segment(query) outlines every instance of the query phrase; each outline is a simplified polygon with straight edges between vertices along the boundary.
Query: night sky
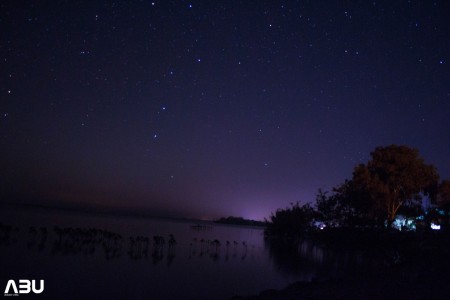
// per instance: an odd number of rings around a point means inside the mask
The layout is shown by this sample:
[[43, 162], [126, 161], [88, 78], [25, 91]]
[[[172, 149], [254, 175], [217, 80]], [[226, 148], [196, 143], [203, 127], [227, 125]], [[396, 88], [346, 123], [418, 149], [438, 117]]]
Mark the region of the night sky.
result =
[[93, 207], [146, 211], [156, 214], [207, 219], [231, 215], [261, 220], [278, 208], [288, 206], [290, 202], [313, 202], [318, 188], [328, 189], [350, 178], [354, 165], [368, 161], [370, 152], [377, 146], [404, 144], [418, 149], [426, 162], [436, 165], [442, 178], [450, 178], [450, 1], [116, 1], [11, 1], [0, 2], [0, 154], [1, 202]]

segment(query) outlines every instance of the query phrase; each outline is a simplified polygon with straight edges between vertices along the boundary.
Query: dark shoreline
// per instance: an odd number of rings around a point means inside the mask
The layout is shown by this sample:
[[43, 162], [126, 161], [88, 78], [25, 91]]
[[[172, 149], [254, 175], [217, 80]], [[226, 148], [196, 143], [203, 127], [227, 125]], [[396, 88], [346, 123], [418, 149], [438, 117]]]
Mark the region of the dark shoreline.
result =
[[366, 274], [355, 275], [339, 279], [330, 279], [322, 281], [318, 280], [314, 280], [310, 282], [296, 282], [281, 290], [264, 290], [259, 295], [245, 296], [238, 296], [231, 298], [235, 300], [241, 299], [250, 300], [307, 299], [416, 299], [450, 299], [450, 288], [448, 277], [444, 276], [438, 277], [429, 273], [419, 274], [410, 274], [406, 272], [397, 271], [392, 273]]
[[[347, 273], [338, 278], [329, 277], [317, 278], [309, 282], [303, 281], [296, 282], [281, 290], [268, 289], [261, 292], [257, 295], [236, 296], [231, 299], [261, 300], [290, 299], [436, 299], [450, 299], [450, 236], [448, 232], [423, 232], [421, 233], [402, 234], [393, 233], [379, 234], [370, 241], [370, 236], [356, 242], [354, 238], [345, 239], [343, 235], [339, 241], [335, 239], [329, 242], [328, 247], [337, 248], [344, 247], [362, 250], [376, 256], [379, 261], [378, 267], [373, 269], [360, 268]], [[322, 244], [328, 244], [322, 239]], [[353, 242], [349, 244], [349, 239]]]

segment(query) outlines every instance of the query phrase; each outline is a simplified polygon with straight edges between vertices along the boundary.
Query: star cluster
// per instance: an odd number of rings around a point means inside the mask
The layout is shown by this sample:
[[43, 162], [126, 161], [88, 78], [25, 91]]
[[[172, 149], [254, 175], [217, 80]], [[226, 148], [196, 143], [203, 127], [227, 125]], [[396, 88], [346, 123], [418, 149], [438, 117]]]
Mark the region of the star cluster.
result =
[[210, 218], [232, 214], [261, 220], [276, 209], [297, 201], [312, 201], [318, 188], [328, 189], [349, 177], [355, 164], [367, 161], [374, 147], [396, 143], [418, 148], [426, 161], [437, 166], [442, 177], [450, 178], [450, 70], [448, 62], [450, 58], [450, 4], [446, 1], [381, 1], [344, 3], [333, 1], [65, 1], [54, 3], [4, 1], [0, 5], [0, 109], [1, 197], [4, 202], [49, 203], [60, 205], [92, 205], [145, 209], [163, 214]]

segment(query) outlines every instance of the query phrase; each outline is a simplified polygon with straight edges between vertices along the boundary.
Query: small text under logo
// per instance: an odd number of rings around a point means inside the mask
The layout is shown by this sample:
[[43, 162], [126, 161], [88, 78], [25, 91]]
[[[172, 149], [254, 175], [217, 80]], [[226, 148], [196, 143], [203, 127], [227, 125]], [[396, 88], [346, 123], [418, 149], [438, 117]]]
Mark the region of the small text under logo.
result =
[[44, 288], [44, 280], [40, 280], [39, 286], [36, 285], [36, 280], [32, 280], [20, 279], [18, 285], [17, 285], [15, 281], [11, 279], [11, 280], [8, 281], [4, 292], [4, 296], [19, 296], [19, 294], [28, 294], [32, 292], [36, 294], [39, 294], [43, 292]]

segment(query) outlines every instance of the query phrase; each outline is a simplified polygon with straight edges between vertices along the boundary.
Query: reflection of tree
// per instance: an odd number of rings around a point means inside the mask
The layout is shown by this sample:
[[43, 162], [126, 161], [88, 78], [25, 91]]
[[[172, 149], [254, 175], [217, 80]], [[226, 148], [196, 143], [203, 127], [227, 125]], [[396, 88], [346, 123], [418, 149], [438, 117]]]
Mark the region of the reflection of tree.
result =
[[154, 248], [151, 257], [152, 257], [152, 261], [155, 266], [158, 262], [160, 262], [164, 257], [164, 255], [161, 249], [159, 248]]
[[[46, 249], [50, 248], [50, 255], [81, 255], [85, 256], [104, 255], [106, 260], [118, 259], [123, 252], [127, 254], [128, 258], [134, 260], [138, 260], [147, 259], [150, 254], [154, 265], [166, 257], [168, 267], [172, 264], [175, 258], [177, 242], [173, 234], [169, 234], [168, 243], [165, 243], [165, 237], [157, 235], [153, 237], [153, 247], [151, 247], [151, 238], [139, 235], [123, 238], [120, 234], [106, 230], [94, 228], [81, 228], [53, 226], [53, 230], [43, 227], [30, 226], [25, 233], [24, 240], [25, 246], [30, 250], [44, 251], [46, 245], [50, 244]], [[17, 235], [19, 228], [0, 223], [0, 246], [4, 245], [6, 246], [17, 242]]]
[[173, 252], [169, 252], [167, 256], [167, 266], [170, 266], [173, 262], [175, 258], [175, 253]]
[[47, 228], [43, 227], [39, 228], [41, 229], [37, 229], [34, 227], [30, 227], [29, 230], [29, 238], [27, 244], [27, 248], [31, 249], [37, 247], [35, 248], [39, 251], [43, 251], [44, 250], [48, 235]]
[[[222, 242], [217, 239], [211, 240], [203, 238], [200, 239], [194, 238], [192, 243], [190, 244], [190, 248], [189, 259], [196, 257], [201, 258], [205, 257], [210, 258], [213, 262], [217, 262], [223, 257], [225, 261], [229, 261], [230, 259], [235, 259], [240, 255], [240, 260], [245, 260], [247, 256], [247, 243], [244, 241], [240, 243], [236, 241], [233, 242], [233, 247], [231, 241], [227, 240], [224, 247], [222, 247]], [[197, 253], [197, 241], [200, 249]], [[222, 252], [225, 251], [225, 255], [221, 255]], [[231, 251], [231, 258], [230, 256]]]
[[9, 245], [16, 242], [17, 241], [16, 234], [19, 230], [17, 227], [13, 227], [13, 226], [0, 223], [0, 245]]
[[217, 262], [220, 258], [220, 256], [218, 252], [214, 252], [210, 253], [210, 258], [215, 262]]
[[123, 245], [123, 240], [122, 236], [116, 233], [104, 230], [93, 228], [84, 229], [82, 228], [74, 228], [70, 227], [66, 228], [61, 228], [57, 226], [54, 226], [54, 233], [58, 236], [54, 241], [52, 249], [52, 254], [59, 254], [66, 255], [70, 254], [74, 255], [78, 254], [89, 255], [93, 255], [98, 247], [103, 250], [106, 259], [108, 260], [120, 257]]
[[277, 239], [271, 238], [264, 239], [265, 247], [268, 251], [270, 257], [281, 272], [290, 275], [303, 275], [309, 278], [317, 277], [323, 279], [334, 277], [340, 277], [346, 274], [355, 272], [360, 269], [364, 269], [376, 267], [377, 260], [370, 254], [364, 253], [355, 249], [336, 247], [329, 245], [326, 248], [310, 240]]
[[146, 258], [148, 257], [149, 243], [149, 238], [147, 237], [142, 236], [138, 236], [136, 237], [130, 237], [129, 240], [130, 241], [128, 254], [131, 259], [135, 259], [135, 260], [139, 259]]
[[306, 256], [299, 251], [299, 247], [303, 244], [292, 240], [282, 239], [264, 239], [265, 247], [269, 252], [269, 257], [274, 261], [275, 265], [282, 273], [289, 274], [295, 274], [308, 273], [312, 274], [314, 270], [314, 263]]

